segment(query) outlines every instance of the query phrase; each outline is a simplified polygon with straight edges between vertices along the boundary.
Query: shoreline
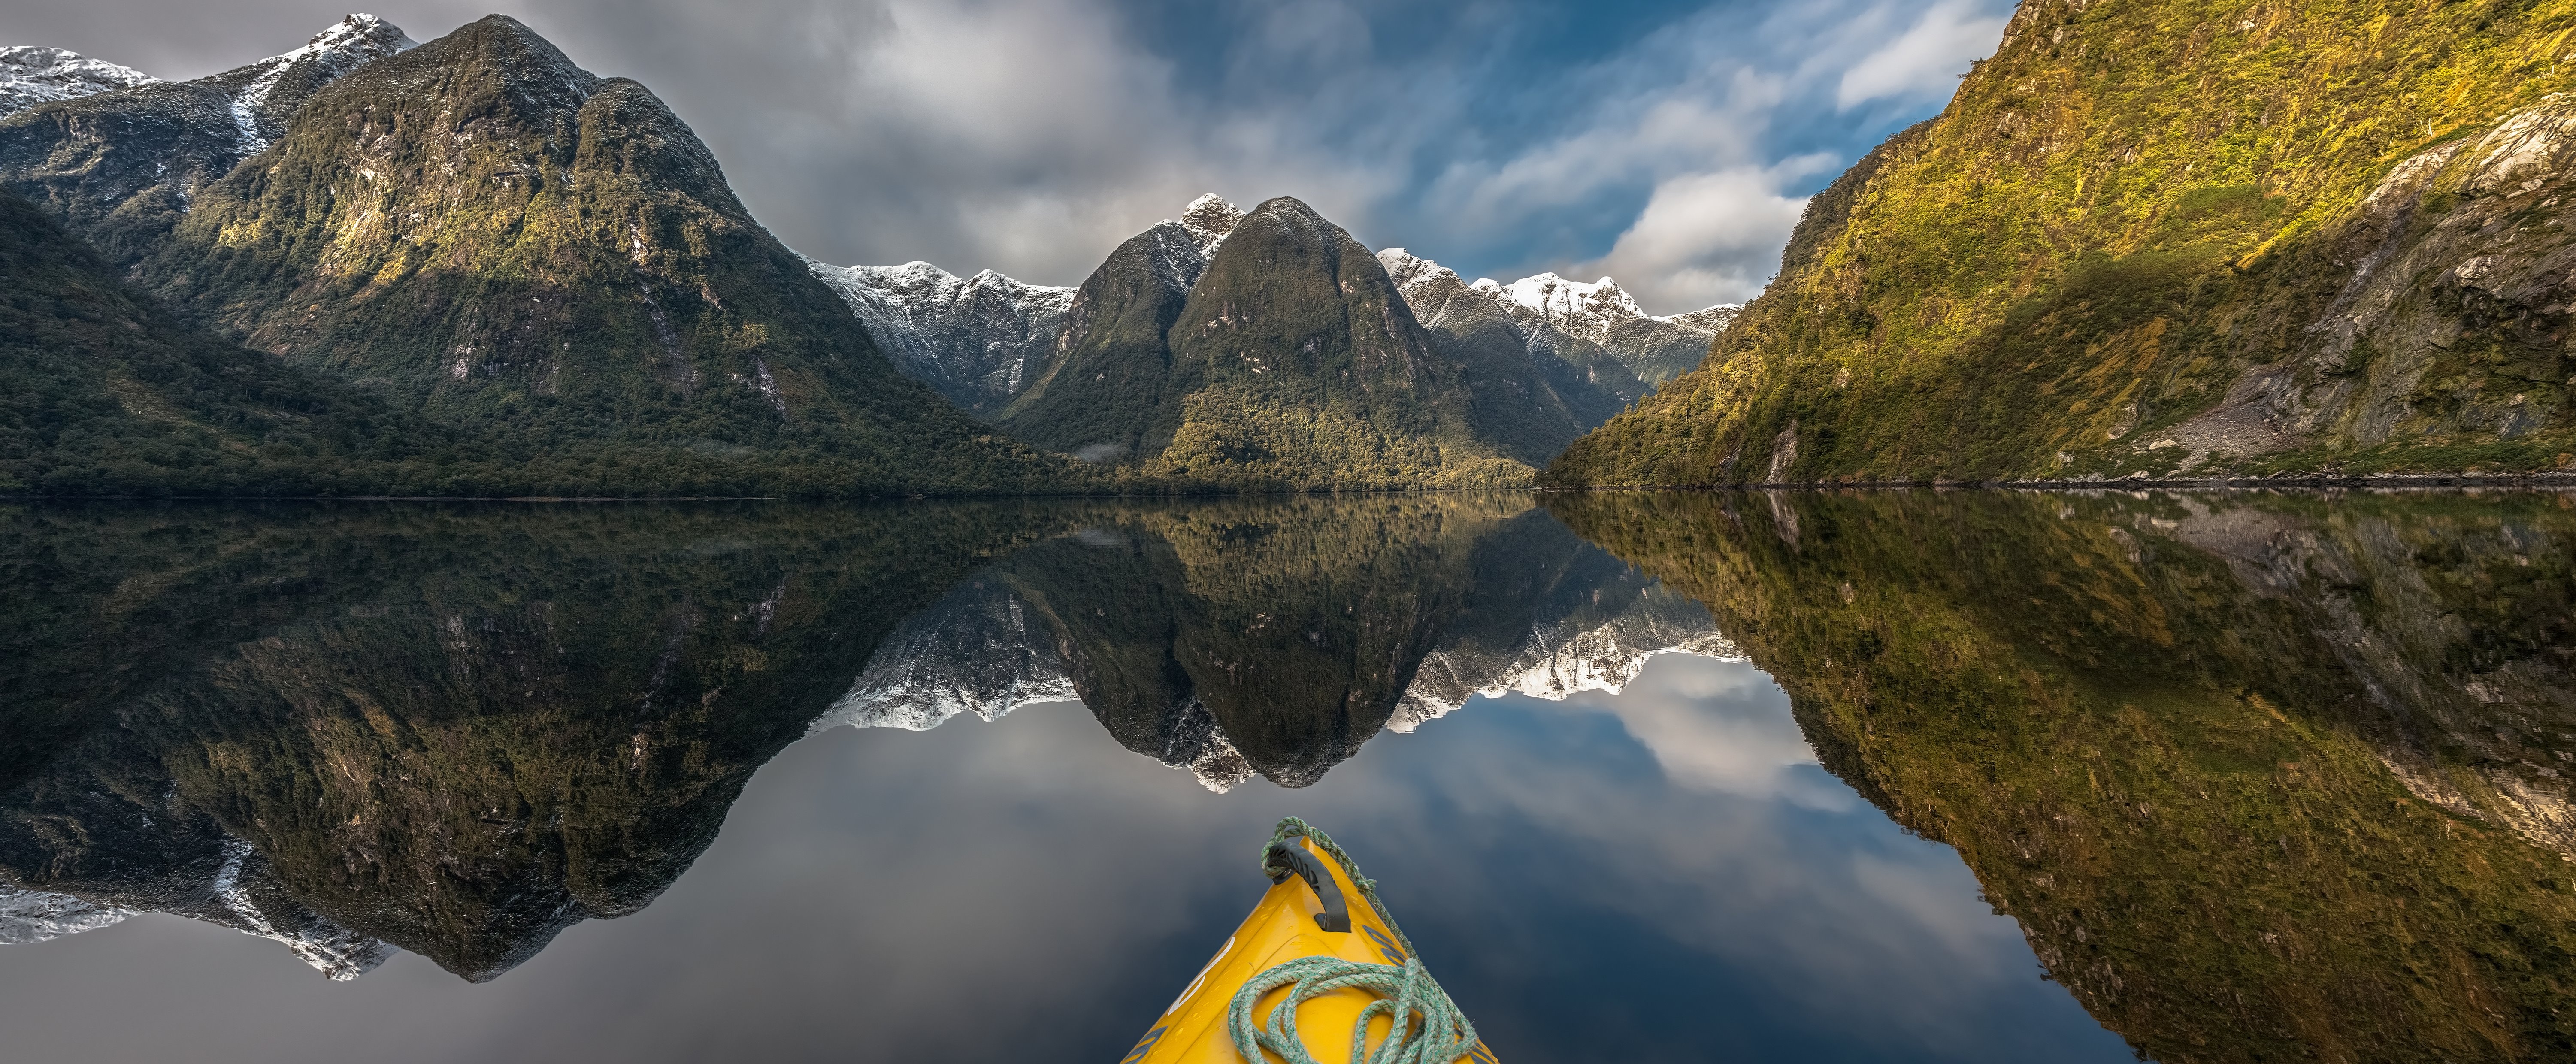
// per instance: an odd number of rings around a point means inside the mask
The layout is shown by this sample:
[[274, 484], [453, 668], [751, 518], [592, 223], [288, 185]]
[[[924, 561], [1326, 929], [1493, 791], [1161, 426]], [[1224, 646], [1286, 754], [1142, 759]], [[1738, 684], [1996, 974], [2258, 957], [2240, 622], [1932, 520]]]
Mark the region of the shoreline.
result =
[[739, 502], [872, 503], [922, 501], [1199, 499], [1335, 495], [1620, 492], [1685, 492], [1957, 490], [2070, 491], [2162, 489], [2239, 490], [2269, 488], [2319, 489], [2452, 488], [2552, 488], [2576, 490], [2576, 471], [2529, 474], [2418, 473], [2350, 475], [2308, 474], [2243, 477], [2131, 477], [2082, 479], [1812, 481], [1674, 485], [1543, 486], [1479, 488], [1351, 489], [1082, 493], [911, 493], [896, 495], [796, 498], [785, 496], [582, 496], [220, 495], [0, 495], [0, 503], [83, 502], [295, 502], [575, 504]]

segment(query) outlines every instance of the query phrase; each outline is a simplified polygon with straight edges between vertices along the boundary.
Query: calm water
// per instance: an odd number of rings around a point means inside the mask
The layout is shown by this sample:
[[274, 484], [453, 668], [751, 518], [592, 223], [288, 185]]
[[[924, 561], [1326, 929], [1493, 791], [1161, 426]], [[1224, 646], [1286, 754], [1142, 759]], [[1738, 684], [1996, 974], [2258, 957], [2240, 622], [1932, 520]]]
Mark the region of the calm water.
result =
[[2576, 1060], [2576, 682], [2576, 513], [2561, 494], [2253, 495], [1912, 494], [1292, 499], [1167, 504], [995, 503], [899, 506], [18, 506], [0, 517], [0, 1055], [13, 1060], [1116, 1060], [1267, 885], [1253, 867], [1272, 820], [1303, 815], [1346, 843], [1499, 1056], [1524, 1061]]

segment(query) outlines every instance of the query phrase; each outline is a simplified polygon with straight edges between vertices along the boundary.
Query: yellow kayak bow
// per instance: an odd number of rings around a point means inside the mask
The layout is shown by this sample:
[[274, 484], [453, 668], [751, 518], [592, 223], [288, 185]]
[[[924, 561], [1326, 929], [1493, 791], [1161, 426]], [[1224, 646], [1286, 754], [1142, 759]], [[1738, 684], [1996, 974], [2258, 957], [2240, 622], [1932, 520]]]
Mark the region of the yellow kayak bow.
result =
[[1498, 1064], [1429, 975], [1374, 893], [1374, 882], [1359, 876], [1336, 844], [1298, 819], [1283, 819], [1262, 860], [1274, 886], [1119, 1064]]

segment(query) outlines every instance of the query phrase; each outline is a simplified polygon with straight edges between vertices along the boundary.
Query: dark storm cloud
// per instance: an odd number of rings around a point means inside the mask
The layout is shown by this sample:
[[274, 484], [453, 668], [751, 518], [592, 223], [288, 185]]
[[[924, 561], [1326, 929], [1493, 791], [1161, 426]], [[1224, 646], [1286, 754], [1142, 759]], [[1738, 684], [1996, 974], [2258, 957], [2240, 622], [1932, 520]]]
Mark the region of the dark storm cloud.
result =
[[[754, 213], [797, 249], [834, 262], [932, 261], [961, 272], [991, 266], [1038, 283], [1075, 284], [1113, 244], [1207, 190], [1244, 202], [1296, 194], [1376, 246], [1404, 245], [1465, 272], [1511, 278], [1542, 269], [1613, 274], [1658, 313], [1751, 296], [1769, 275], [1805, 196], [1887, 133], [1938, 108], [1968, 62], [1993, 48], [2009, 0], [1541, 4], [1531, 0], [1194, 0], [527, 0], [501, 9], [547, 35], [587, 68], [648, 83], [708, 140]], [[44, 0], [0, 14], [0, 44], [54, 44], [172, 78], [195, 76], [286, 50], [341, 15], [353, 0]], [[372, 8], [425, 42], [485, 13], [495, 0], [385, 0]]]

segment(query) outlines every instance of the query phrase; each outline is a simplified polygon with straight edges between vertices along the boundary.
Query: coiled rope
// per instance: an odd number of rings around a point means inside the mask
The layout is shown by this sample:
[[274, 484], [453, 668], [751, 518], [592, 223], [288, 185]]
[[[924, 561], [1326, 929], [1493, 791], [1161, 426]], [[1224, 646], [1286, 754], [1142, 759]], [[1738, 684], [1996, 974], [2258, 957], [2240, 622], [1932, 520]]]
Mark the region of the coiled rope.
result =
[[[1329, 956], [1307, 956], [1275, 966], [1243, 984], [1232, 999], [1228, 1017], [1229, 1032], [1239, 1056], [1248, 1064], [1265, 1064], [1264, 1049], [1288, 1064], [1316, 1064], [1297, 1028], [1297, 1011], [1306, 1001], [1347, 988], [1363, 990], [1379, 998], [1361, 1011], [1350, 1034], [1351, 1064], [1448, 1064], [1468, 1056], [1478, 1044], [1474, 1028], [1424, 968], [1414, 948], [1376, 893], [1375, 885], [1327, 835], [1292, 816], [1281, 821], [1263, 850], [1263, 869], [1266, 875], [1283, 878], [1288, 871], [1271, 860], [1274, 847], [1302, 835], [1337, 863], [1407, 954], [1402, 965], [1357, 962]], [[1381, 1015], [1392, 1017], [1390, 1031], [1375, 1052], [1364, 1055], [1369, 1022]], [[1291, 990], [1260, 1024], [1252, 1016], [1258, 999], [1283, 985]]]

